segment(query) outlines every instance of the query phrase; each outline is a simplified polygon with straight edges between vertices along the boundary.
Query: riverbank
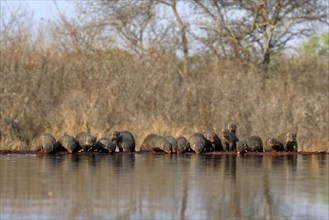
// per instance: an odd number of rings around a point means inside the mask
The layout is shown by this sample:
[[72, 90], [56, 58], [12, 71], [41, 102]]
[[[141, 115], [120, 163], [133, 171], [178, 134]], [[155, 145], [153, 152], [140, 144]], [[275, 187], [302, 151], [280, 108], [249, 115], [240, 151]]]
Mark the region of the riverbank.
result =
[[[309, 151], [289, 152], [282, 152], [275, 151], [271, 152], [249, 152], [241, 154], [239, 154], [235, 152], [210, 152], [204, 153], [202, 154], [211, 155], [235, 155], [233, 154], [240, 155], [300, 155], [321, 154], [329, 154], [329, 152], [323, 151]], [[9, 154], [46, 154], [45, 152], [38, 150], [30, 150], [32, 151], [24, 150], [0, 150], [0, 155]], [[143, 152], [137, 151], [133, 153], [140, 154], [167, 154], [163, 152]], [[77, 152], [76, 155], [87, 154], [107, 154], [109, 153], [91, 152]], [[70, 153], [64, 151], [60, 151], [60, 152], [53, 153], [53, 155], [59, 155], [68, 154]], [[116, 152], [113, 154], [123, 154], [127, 153], [131, 154], [133, 152]], [[184, 153], [187, 154], [195, 154], [191, 152], [187, 152], [189, 153]], [[183, 154], [178, 154], [179, 155], [185, 155]], [[173, 155], [177, 155], [177, 154], [173, 154]]]

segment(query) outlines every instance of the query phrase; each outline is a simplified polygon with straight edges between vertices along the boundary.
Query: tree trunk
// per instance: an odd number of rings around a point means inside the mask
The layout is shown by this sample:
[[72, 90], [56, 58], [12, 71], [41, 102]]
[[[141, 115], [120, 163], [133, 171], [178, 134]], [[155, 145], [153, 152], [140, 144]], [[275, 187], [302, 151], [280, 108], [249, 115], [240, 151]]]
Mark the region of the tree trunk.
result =
[[189, 75], [189, 58], [188, 41], [186, 35], [186, 30], [182, 20], [177, 10], [176, 5], [176, 0], [171, 0], [171, 6], [175, 17], [179, 27], [182, 44], [183, 50], [183, 72], [185, 76]]

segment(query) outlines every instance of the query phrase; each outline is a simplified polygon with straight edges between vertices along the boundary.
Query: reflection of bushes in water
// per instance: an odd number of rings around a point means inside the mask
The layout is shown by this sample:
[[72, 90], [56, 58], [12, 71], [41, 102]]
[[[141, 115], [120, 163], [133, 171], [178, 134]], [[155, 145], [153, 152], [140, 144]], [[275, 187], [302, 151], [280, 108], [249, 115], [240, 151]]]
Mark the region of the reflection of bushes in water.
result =
[[297, 160], [298, 156], [301, 157], [305, 156], [303, 155], [298, 155], [292, 154], [290, 155], [271, 156], [266, 157], [265, 163], [268, 163], [268, 166], [272, 169], [270, 169], [266, 172], [270, 172], [277, 169], [281, 169], [281, 171], [279, 171], [288, 175], [292, 175], [290, 174], [296, 175], [297, 167]]
[[131, 172], [135, 171], [134, 170], [135, 164], [135, 153], [131, 152], [124, 152], [122, 153], [118, 153], [112, 156], [115, 156], [113, 157], [112, 158], [112, 164], [114, 169], [118, 171]]
[[[62, 163], [70, 169], [93, 167], [103, 166], [105, 165], [109, 167], [109, 170], [112, 170], [120, 172], [124, 171], [128, 171], [132, 172], [134, 170], [135, 162], [135, 153], [125, 152], [123, 153], [110, 154], [102, 153], [70, 154], [62, 153], [59, 155], [45, 155], [52, 159], [49, 160], [53, 162], [53, 166], [60, 165], [58, 161], [66, 161]], [[61, 158], [60, 160], [55, 158]]]
[[285, 159], [283, 160], [287, 161], [287, 166], [294, 172], [296, 172], [297, 168], [297, 156], [299, 155], [285, 155]]
[[71, 154], [67, 154], [65, 160], [66, 158], [67, 163], [66, 166], [69, 167], [70, 170], [77, 169], [80, 163], [80, 155]]
[[203, 172], [209, 171], [213, 171], [219, 175], [230, 177], [231, 177], [234, 181], [237, 174], [237, 156], [235, 155], [215, 155], [211, 154], [205, 155], [199, 155], [189, 154], [190, 156], [190, 163], [191, 169], [196, 169]]
[[194, 156], [193, 154], [191, 158], [191, 162], [190, 164], [192, 169], [195, 169], [199, 171], [206, 171], [208, 167], [207, 166], [207, 162], [208, 160], [207, 155], [202, 155], [204, 154], [198, 155], [194, 154]]
[[249, 155], [241, 154], [243, 155], [239, 155], [237, 160], [239, 161], [241, 167], [254, 168], [261, 168], [263, 165], [263, 161], [264, 155]]
[[235, 179], [237, 166], [237, 156], [235, 155], [223, 155], [223, 160], [222, 165], [223, 165], [225, 170], [225, 174], [229, 175], [232, 179]]
[[[320, 174], [322, 175], [324, 174], [328, 174], [329, 170], [328, 161], [328, 155], [322, 154], [317, 156], [314, 156], [312, 157], [313, 161], [312, 159], [314, 166], [310, 168], [312, 169], [316, 169], [317, 171], [320, 170]], [[322, 169], [322, 167], [324, 167], [327, 169]], [[328, 201], [329, 203], [329, 199], [328, 197]], [[316, 168], [313, 168], [314, 167]]]
[[54, 170], [58, 169], [63, 165], [63, 161], [65, 161], [65, 157], [59, 155], [47, 154], [40, 154], [39, 153], [38, 158], [41, 158], [42, 166], [44, 168], [45, 172], [49, 172], [50, 170]]
[[[328, 154], [318, 154], [316, 155], [303, 155], [301, 156], [303, 157], [299, 158], [298, 163], [301, 163], [307, 166], [308, 166], [308, 170], [311, 172], [311, 176], [317, 177], [319, 174], [327, 174], [329, 170], [328, 163]], [[324, 173], [319, 173], [319, 171], [323, 172]], [[297, 164], [297, 161], [296, 162]], [[323, 169], [324, 168], [326, 169]]]

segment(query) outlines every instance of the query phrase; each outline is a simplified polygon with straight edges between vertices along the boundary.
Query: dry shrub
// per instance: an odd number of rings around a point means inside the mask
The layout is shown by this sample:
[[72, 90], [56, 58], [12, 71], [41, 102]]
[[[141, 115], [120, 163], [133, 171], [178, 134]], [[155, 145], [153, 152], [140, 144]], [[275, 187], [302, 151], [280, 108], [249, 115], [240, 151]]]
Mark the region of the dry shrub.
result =
[[211, 61], [203, 61], [192, 70], [189, 76], [181, 74], [180, 64], [167, 53], [153, 51], [143, 57], [138, 57], [123, 50], [112, 50], [72, 53], [62, 52], [56, 49], [54, 42], [52, 47], [33, 41], [26, 34], [17, 38], [18, 43], [14, 39], [10, 42], [1, 40], [0, 82], [0, 139], [1, 149], [35, 149], [34, 141], [41, 133], [52, 132], [58, 140], [64, 132], [74, 135], [81, 131], [87, 131], [100, 138], [106, 130], [130, 130], [135, 136], [138, 149], [145, 136], [151, 133], [176, 136], [181, 135], [188, 137], [194, 133], [211, 129], [218, 133], [231, 121], [236, 121], [238, 125], [238, 136], [258, 135], [264, 138], [271, 137], [293, 130], [297, 130], [301, 150], [328, 150], [328, 64], [317, 58], [281, 59], [280, 63], [272, 66], [266, 74], [255, 64], [235, 60]]
[[328, 115], [326, 113], [328, 106], [326, 88], [327, 84], [325, 66], [322, 62], [313, 62], [288, 60], [281, 63], [273, 73], [274, 77], [264, 81], [261, 70], [251, 64], [235, 62], [209, 63], [192, 72], [189, 78], [183, 78], [176, 66], [167, 56], [159, 55], [154, 59], [161, 62], [144, 61], [136, 58], [127, 53], [110, 52], [97, 54], [73, 55], [69, 58], [57, 56], [40, 59], [43, 54], [34, 54], [36, 64], [32, 70], [27, 69], [23, 58], [18, 64], [18, 68], [2, 68], [2, 74], [6, 75], [1, 84], [1, 104], [2, 108], [1, 145], [4, 149], [19, 145], [27, 147], [38, 135], [46, 131], [51, 132], [58, 138], [65, 132], [74, 135], [81, 131], [88, 131], [99, 137], [108, 129], [130, 130], [135, 136], [139, 145], [148, 133], [156, 133], [164, 135], [184, 135], [188, 137], [195, 132], [212, 129], [218, 132], [230, 121], [236, 121], [239, 127], [238, 136], [259, 135], [263, 137], [275, 136], [293, 129], [298, 131], [301, 150], [327, 150]]

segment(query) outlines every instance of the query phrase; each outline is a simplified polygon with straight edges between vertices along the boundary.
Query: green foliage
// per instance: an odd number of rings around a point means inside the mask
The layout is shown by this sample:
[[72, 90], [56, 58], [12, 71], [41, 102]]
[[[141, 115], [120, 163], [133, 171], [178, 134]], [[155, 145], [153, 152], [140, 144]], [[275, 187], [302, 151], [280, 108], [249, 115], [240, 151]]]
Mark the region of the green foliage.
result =
[[323, 57], [328, 58], [329, 54], [329, 33], [327, 32], [325, 33], [324, 33], [320, 36], [313, 36], [299, 46], [298, 51], [303, 55], [315, 55]]

